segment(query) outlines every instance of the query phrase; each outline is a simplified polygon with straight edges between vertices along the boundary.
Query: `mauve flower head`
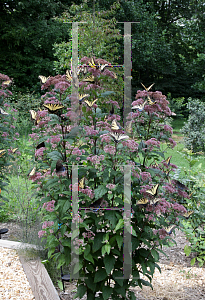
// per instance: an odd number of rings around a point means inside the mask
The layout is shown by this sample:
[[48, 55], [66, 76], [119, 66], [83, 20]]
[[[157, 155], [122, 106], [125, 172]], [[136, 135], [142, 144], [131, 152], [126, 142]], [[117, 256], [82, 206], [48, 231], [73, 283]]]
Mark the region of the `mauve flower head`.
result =
[[141, 172], [140, 175], [142, 179], [142, 181], [147, 181], [147, 180], [151, 182], [152, 180], [150, 173], [146, 172]]
[[46, 235], [46, 232], [42, 230], [38, 232], [38, 237], [40, 238], [45, 235]]
[[101, 138], [101, 142], [103, 142], [110, 143], [111, 139], [111, 137], [107, 134], [103, 134], [99, 137]]
[[175, 147], [177, 143], [171, 138], [168, 139], [169, 141], [172, 149], [173, 148]]
[[110, 155], [115, 155], [116, 151], [115, 147], [111, 145], [107, 145], [104, 147], [104, 151], [107, 153], [112, 154]]
[[164, 125], [164, 130], [172, 134], [173, 134], [173, 130], [171, 126], [168, 125]]

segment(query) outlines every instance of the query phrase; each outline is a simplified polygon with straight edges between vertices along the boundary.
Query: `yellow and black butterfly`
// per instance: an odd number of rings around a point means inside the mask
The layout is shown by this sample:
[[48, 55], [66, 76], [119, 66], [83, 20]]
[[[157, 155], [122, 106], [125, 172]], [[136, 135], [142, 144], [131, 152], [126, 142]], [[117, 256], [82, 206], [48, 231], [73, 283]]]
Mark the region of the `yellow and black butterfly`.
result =
[[79, 188], [84, 189], [85, 187], [85, 177], [83, 177], [79, 182]]
[[59, 110], [64, 108], [64, 105], [56, 104], [46, 103], [48, 104], [44, 104], [42, 105], [50, 111], [48, 112], [54, 113]]
[[66, 171], [66, 170], [62, 163], [60, 159], [59, 159], [56, 164], [56, 174], [61, 174]]
[[190, 212], [185, 212], [187, 213], [183, 214], [183, 218], [184, 216], [187, 220], [194, 212], [195, 211], [188, 211]]
[[144, 103], [139, 105], [135, 105], [135, 106], [131, 108], [133, 109], [138, 109], [139, 112], [140, 110], [140, 112], [144, 110], [144, 107], [147, 102], [147, 101], [148, 100], [144, 101]]
[[147, 92], [150, 90], [155, 83], [151, 84], [147, 89], [141, 82], [141, 84]]
[[0, 159], [4, 154], [5, 156], [6, 150], [2, 149], [1, 151], [0, 149]]
[[10, 80], [8, 80], [1, 83], [4, 85], [8, 85], [6, 86], [11, 85], [9, 84], [13, 81]]
[[173, 180], [173, 181], [177, 188], [179, 188], [181, 190], [188, 190], [188, 187], [183, 184], [177, 180]]
[[125, 131], [130, 134], [133, 132], [132, 127], [132, 122], [131, 120], [125, 128]]
[[150, 95], [147, 96], [148, 104], [152, 105], [156, 103], [157, 102], [153, 100], [148, 96]]
[[39, 75], [38, 78], [40, 79], [41, 83], [41, 84], [45, 84], [50, 77], [51, 76], [47, 77], [44, 77], [46, 76]]
[[36, 167], [33, 167], [31, 171], [29, 172], [27, 176], [29, 176], [27, 177], [31, 176], [35, 175], [36, 169]]
[[104, 69], [109, 65], [107, 64], [102, 64], [104, 65], [99, 65], [99, 68], [101, 72], [105, 70]]
[[13, 154], [19, 149], [17, 148], [15, 148], [11, 150]]
[[170, 157], [168, 157], [165, 161], [169, 167], [170, 164], [170, 161], [172, 157], [171, 155]]
[[110, 109], [109, 115], [105, 115], [104, 120], [106, 123], [108, 119], [108, 116], [112, 116], [114, 113], [114, 106], [112, 103], [111, 111]]
[[171, 225], [167, 227], [162, 226], [162, 227], [166, 232], [166, 233], [170, 235], [175, 227], [177, 226], [175, 225]]
[[81, 80], [84, 82], [88, 82], [93, 83], [95, 82], [95, 77], [92, 75], [89, 76]]
[[79, 72], [79, 73], [83, 73], [81, 74], [86, 75], [88, 71], [87, 66], [82, 66], [84, 67], [80, 67]]
[[116, 144], [117, 143], [121, 141], [121, 140], [129, 138], [129, 136], [123, 134], [115, 133], [110, 132], [109, 134], [110, 134]]
[[146, 193], [148, 193], [155, 197], [157, 194], [159, 186], [159, 184], [157, 184], [153, 187], [151, 188], [153, 189], [146, 190]]
[[31, 116], [31, 120], [33, 120], [35, 125], [37, 125], [40, 121], [37, 117], [37, 112], [33, 110], [29, 110]]
[[45, 145], [45, 144], [46, 143], [42, 142], [41, 143], [37, 145], [36, 150], [41, 148], [46, 146]]
[[84, 101], [90, 108], [94, 105], [92, 104], [96, 104], [94, 103], [99, 99], [96, 99], [91, 102], [87, 100]]
[[72, 81], [72, 74], [71, 70], [66, 70], [66, 78], [69, 82]]
[[149, 203], [149, 200], [146, 198], [141, 198], [141, 199], [137, 201], [136, 205], [140, 205], [145, 206]]
[[123, 128], [119, 125], [117, 123], [116, 119], [114, 119], [111, 124], [111, 129], [114, 130], [119, 130]]
[[155, 198], [151, 200], [150, 199], [150, 204], [156, 206], [156, 205], [160, 200], [161, 202], [161, 198]]
[[10, 115], [6, 112], [5, 112], [1, 107], [0, 110], [0, 114], [6, 115]]
[[155, 160], [155, 163], [150, 165], [151, 168], [155, 168], [159, 167], [159, 165]]
[[79, 94], [79, 103], [82, 104], [82, 101], [86, 98], [90, 96], [89, 94]]

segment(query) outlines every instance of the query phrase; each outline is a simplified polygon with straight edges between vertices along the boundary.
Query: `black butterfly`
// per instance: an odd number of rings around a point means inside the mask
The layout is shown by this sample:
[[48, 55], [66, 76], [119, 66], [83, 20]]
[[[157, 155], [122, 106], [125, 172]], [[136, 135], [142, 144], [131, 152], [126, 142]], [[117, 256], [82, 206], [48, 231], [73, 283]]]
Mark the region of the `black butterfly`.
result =
[[45, 147], [45, 144], [46, 143], [42, 142], [38, 145], [37, 145], [36, 149], [41, 149], [39, 148]]
[[188, 190], [188, 187], [183, 184], [177, 180], [173, 180], [173, 181], [177, 188], [183, 191], [184, 190]]
[[61, 174], [66, 170], [62, 163], [61, 164], [61, 160], [59, 159], [56, 164], [56, 174]]
[[103, 205], [104, 200], [105, 199], [101, 198], [97, 200], [93, 203], [89, 205], [89, 208], [96, 208], [92, 210], [95, 212], [97, 212], [101, 207], [102, 209]]

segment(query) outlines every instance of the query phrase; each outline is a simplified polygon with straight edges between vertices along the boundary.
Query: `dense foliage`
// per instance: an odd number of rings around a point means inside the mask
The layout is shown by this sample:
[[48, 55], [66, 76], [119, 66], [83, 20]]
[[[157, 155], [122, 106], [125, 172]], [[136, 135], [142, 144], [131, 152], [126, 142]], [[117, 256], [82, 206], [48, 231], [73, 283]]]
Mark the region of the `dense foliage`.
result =
[[[118, 125], [113, 129], [113, 120], [120, 120], [118, 102], [112, 100], [112, 95], [106, 89], [106, 79], [113, 78], [113, 73], [107, 69], [101, 72], [97, 67], [88, 67], [89, 71], [95, 78], [93, 83], [83, 81], [84, 76], [80, 75], [80, 85], [79, 95], [86, 93], [87, 100], [78, 100], [78, 95], [70, 93], [70, 84], [64, 75], [49, 78], [41, 89], [50, 89], [43, 97], [45, 107], [51, 108], [47, 111], [38, 111], [37, 116], [38, 123], [33, 129], [32, 138], [38, 146], [35, 154], [37, 171], [32, 171], [30, 178], [39, 185], [39, 191], [44, 211], [44, 223], [38, 237], [45, 237], [49, 251], [49, 255], [58, 261], [58, 266], [71, 264], [71, 253], [75, 247], [79, 258], [79, 266], [75, 266], [74, 273], [79, 272], [80, 277], [88, 277], [84, 280], [78, 278], [78, 289], [77, 294], [80, 298], [86, 293], [90, 299], [94, 299], [96, 292], [101, 291], [100, 299], [108, 299], [110, 295], [114, 300], [120, 295], [125, 299], [127, 291], [129, 299], [133, 299], [133, 293], [127, 289], [132, 286], [149, 285], [158, 261], [160, 248], [164, 244], [168, 244], [167, 234], [173, 231], [162, 227], [180, 223], [180, 216], [187, 212], [183, 205], [189, 197], [187, 193], [179, 188], [175, 181], [171, 181], [168, 174], [178, 167], [165, 158], [165, 152], [160, 149], [162, 144], [166, 143], [168, 147], [173, 147], [177, 144], [171, 138], [172, 128], [166, 124], [166, 118], [171, 115], [166, 98], [161, 92], [154, 92], [138, 91], [133, 106], [140, 105], [150, 97], [152, 103], [144, 105], [144, 109], [137, 110], [129, 115], [125, 130]], [[124, 227], [130, 234], [132, 225], [132, 279], [118, 279], [123, 276], [123, 237]], [[124, 172], [123, 165], [130, 166], [132, 186], [131, 190], [132, 200], [131, 211], [123, 213], [124, 201], [127, 201], [127, 196], [124, 192]], [[79, 184], [72, 189], [74, 177], [72, 166], [79, 164]], [[80, 191], [78, 204], [82, 210], [75, 212], [76, 205], [72, 200], [76, 191]], [[153, 188], [159, 183], [159, 191], [152, 196], [146, 191]], [[64, 105], [54, 113], [49, 104]], [[75, 102], [77, 109], [73, 111], [69, 99]], [[90, 58], [84, 57], [80, 62], [89, 64]], [[95, 59], [96, 64], [108, 63], [101, 59]], [[54, 254], [56, 247], [60, 244], [61, 251]], [[69, 236], [73, 229], [73, 222], [77, 227], [73, 234]], [[148, 281], [141, 279], [142, 274], [146, 276]], [[122, 134], [122, 138], [117, 142], [118, 134]], [[177, 197], [179, 203], [174, 202]], [[104, 97], [109, 96], [109, 100]], [[106, 208], [116, 208], [111, 210]]]
[[201, 151], [205, 152], [205, 131], [204, 127], [205, 123], [205, 108], [204, 103], [199, 100], [200, 99], [196, 99], [188, 98], [189, 102], [188, 102], [187, 106], [189, 110], [189, 116], [187, 121], [181, 131], [184, 135], [185, 136], [184, 141], [186, 148], [196, 153], [197, 152]]

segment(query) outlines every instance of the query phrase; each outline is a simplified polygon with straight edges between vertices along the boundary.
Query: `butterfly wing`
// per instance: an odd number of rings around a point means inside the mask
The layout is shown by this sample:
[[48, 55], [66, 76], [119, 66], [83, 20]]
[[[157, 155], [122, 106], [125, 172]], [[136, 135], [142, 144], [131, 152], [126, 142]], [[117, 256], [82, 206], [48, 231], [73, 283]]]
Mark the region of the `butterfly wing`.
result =
[[149, 202], [150, 201], [146, 198], [140, 198], [142, 199], [138, 200], [136, 204], [139, 205], [141, 205], [146, 206]]
[[156, 206], [156, 205], [160, 200], [161, 202], [161, 198], [155, 198], [152, 200], [150, 200], [150, 204]]
[[188, 187], [183, 184], [177, 180], [174, 180], [174, 182], [178, 189], [179, 188], [181, 190], [188, 190]]
[[172, 157], [171, 155], [170, 157], [168, 157], [165, 161], [169, 167], [170, 164], [170, 161]]
[[6, 112], [5, 112], [1, 107], [0, 110], [0, 114], [6, 115], [10, 115]]
[[0, 149], [0, 159], [4, 154], [5, 156], [6, 150], [2, 149], [1, 151]]
[[148, 100], [148, 104], [152, 105], [156, 103], [156, 101], [152, 100], [149, 96], [148, 94], [147, 98]]
[[130, 134], [133, 132], [132, 127], [132, 121], [130, 121], [127, 126], [126, 125], [125, 131]]
[[85, 187], [85, 177], [83, 177], [79, 182], [79, 188], [84, 189]]
[[65, 107], [64, 106], [59, 104], [53, 104], [49, 103], [47, 104], [43, 104], [43, 106], [49, 110], [51, 112], [56, 112], [56, 111], [61, 109]]
[[122, 128], [118, 125], [116, 120], [114, 119], [111, 124], [111, 129], [114, 130], [118, 130]]
[[15, 148], [13, 149], [12, 150], [13, 155], [18, 149], [19, 148]]
[[60, 159], [59, 159], [56, 164], [56, 174], [60, 174], [64, 172], [66, 170], [62, 163]]
[[87, 100], [83, 101], [91, 108], [93, 105], [93, 104], [99, 99], [96, 99], [91, 102]]
[[137, 105], [131, 108], [134, 109], [138, 109], [139, 112], [140, 110], [140, 112], [144, 110], [145, 104], [147, 103], [147, 99], [146, 102], [145, 100], [143, 104]]
[[157, 194], [159, 186], [159, 184], [156, 184], [152, 189], [146, 190], [146, 193], [148, 193], [155, 197]]
[[44, 147], [45, 147], [45, 143], [43, 142], [39, 144], [38, 144], [36, 148], [36, 150], [41, 148]]
[[72, 74], [71, 70], [66, 70], [66, 78], [69, 82], [72, 81]]
[[193, 211], [188, 211], [190, 212], [186, 212], [183, 216], [187, 219], [195, 212]]
[[88, 82], [93, 83], [95, 82], [95, 77], [92, 75], [89, 76], [81, 80], [84, 82]]
[[35, 175], [36, 169], [36, 167], [33, 167], [31, 171], [29, 172], [27, 176], [29, 176], [27, 177], [31, 176]]
[[11, 85], [9, 84], [13, 81], [10, 80], [8, 80], [1, 83], [4, 85], [8, 85], [6, 86]]
[[44, 77], [46, 76], [39, 75], [38, 78], [40, 79], [41, 83], [41, 84], [45, 84], [50, 77], [51, 76], [47, 77]]
[[79, 94], [79, 102], [82, 103], [82, 101], [86, 98], [90, 96], [89, 94]]
[[151, 84], [147, 89], [141, 82], [141, 84], [147, 92], [151, 89], [154, 84], [155, 83]]
[[177, 225], [171, 225], [167, 227], [163, 227], [163, 228], [166, 232], [166, 233], [170, 235], [176, 226]]

